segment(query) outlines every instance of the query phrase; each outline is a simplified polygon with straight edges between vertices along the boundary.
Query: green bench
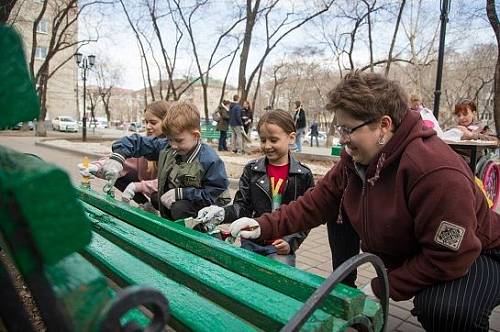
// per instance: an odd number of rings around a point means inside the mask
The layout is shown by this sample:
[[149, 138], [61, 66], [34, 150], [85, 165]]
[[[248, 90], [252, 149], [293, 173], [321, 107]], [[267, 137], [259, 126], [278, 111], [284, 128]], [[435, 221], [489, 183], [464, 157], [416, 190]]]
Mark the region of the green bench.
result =
[[[220, 131], [216, 130], [216, 126], [215, 126], [210, 123], [206, 124], [207, 123], [203, 123], [202, 125], [201, 123], [201, 136], [202, 140], [209, 141], [214, 140], [218, 140], [220, 136]], [[230, 128], [229, 128], [227, 132], [227, 139], [230, 139], [232, 132]]]
[[[173, 328], [180, 329], [215, 331], [222, 330], [226, 321], [235, 321], [246, 330], [258, 329], [272, 331], [281, 329], [299, 311], [303, 304], [325, 280], [320, 277], [291, 267], [230, 245], [208, 235], [184, 227], [183, 220], [172, 222], [90, 190], [77, 189], [86, 214], [91, 221], [94, 236], [90, 246], [81, 253], [112, 280], [122, 286], [149, 284], [164, 293], [169, 299]], [[325, 299], [322, 305], [304, 325], [302, 330], [318, 330], [341, 331], [363, 317], [369, 317], [376, 332], [383, 326], [383, 314], [380, 304], [365, 299], [364, 294], [358, 290], [340, 284]], [[210, 316], [211, 320], [201, 322], [194, 320], [192, 311], [204, 307], [205, 316]], [[190, 299], [185, 298], [190, 289], [193, 294]], [[178, 288], [185, 284], [189, 288]]]

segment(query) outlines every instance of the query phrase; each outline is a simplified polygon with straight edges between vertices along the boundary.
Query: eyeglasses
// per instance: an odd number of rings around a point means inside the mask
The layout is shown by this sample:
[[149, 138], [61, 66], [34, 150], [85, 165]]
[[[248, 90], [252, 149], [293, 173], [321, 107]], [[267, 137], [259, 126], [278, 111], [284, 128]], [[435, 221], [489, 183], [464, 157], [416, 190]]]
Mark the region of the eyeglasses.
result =
[[372, 123], [376, 121], [375, 119], [371, 119], [364, 122], [359, 125], [352, 128], [349, 128], [342, 125], [335, 125], [335, 128], [336, 130], [340, 135], [346, 137], [344, 136], [350, 137], [350, 135], [358, 129], [364, 126]]

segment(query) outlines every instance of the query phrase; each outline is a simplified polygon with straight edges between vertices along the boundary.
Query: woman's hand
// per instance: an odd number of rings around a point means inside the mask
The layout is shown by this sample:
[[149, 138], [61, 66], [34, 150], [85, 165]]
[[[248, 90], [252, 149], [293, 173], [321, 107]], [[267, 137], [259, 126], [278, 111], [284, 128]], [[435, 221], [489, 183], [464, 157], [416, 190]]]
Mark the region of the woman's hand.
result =
[[457, 127], [462, 133], [463, 134], [462, 137], [463, 140], [468, 140], [477, 139], [477, 134], [476, 134], [465, 127], [463, 126], [457, 126]]
[[282, 239], [276, 239], [272, 244], [276, 249], [278, 254], [281, 255], [287, 255], [290, 253], [291, 249], [289, 243]]

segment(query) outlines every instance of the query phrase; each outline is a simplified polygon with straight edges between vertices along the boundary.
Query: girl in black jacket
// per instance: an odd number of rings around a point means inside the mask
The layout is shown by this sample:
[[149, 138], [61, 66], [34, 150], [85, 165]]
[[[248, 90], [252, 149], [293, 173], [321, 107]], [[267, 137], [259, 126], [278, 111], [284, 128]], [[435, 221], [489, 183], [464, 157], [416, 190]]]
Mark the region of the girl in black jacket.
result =
[[[271, 212], [279, 208], [280, 204], [287, 204], [304, 194], [306, 190], [314, 185], [313, 177], [309, 168], [303, 165], [290, 155], [289, 146], [295, 142], [295, 127], [294, 122], [290, 114], [282, 110], [276, 110], [265, 113], [261, 118], [257, 126], [261, 143], [261, 148], [265, 156], [261, 159], [250, 161], [245, 167], [239, 183], [239, 189], [236, 194], [232, 205], [224, 207], [212, 206], [201, 209], [198, 214], [198, 218], [207, 223], [217, 224], [222, 223], [229, 223], [241, 217], [257, 217], [267, 212]], [[263, 243], [258, 243], [251, 240], [242, 239], [241, 247], [283, 262], [295, 267], [295, 252], [307, 236], [307, 232], [300, 232]]]

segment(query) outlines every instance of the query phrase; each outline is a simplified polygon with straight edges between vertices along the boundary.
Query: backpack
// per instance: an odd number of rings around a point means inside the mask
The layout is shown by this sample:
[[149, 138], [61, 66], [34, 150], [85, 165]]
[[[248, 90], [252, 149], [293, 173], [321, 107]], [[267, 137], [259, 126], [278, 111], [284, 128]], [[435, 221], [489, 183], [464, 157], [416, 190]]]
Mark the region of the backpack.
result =
[[219, 122], [221, 120], [221, 116], [219, 110], [217, 109], [213, 114], [212, 112], [212, 117], [213, 121]]

